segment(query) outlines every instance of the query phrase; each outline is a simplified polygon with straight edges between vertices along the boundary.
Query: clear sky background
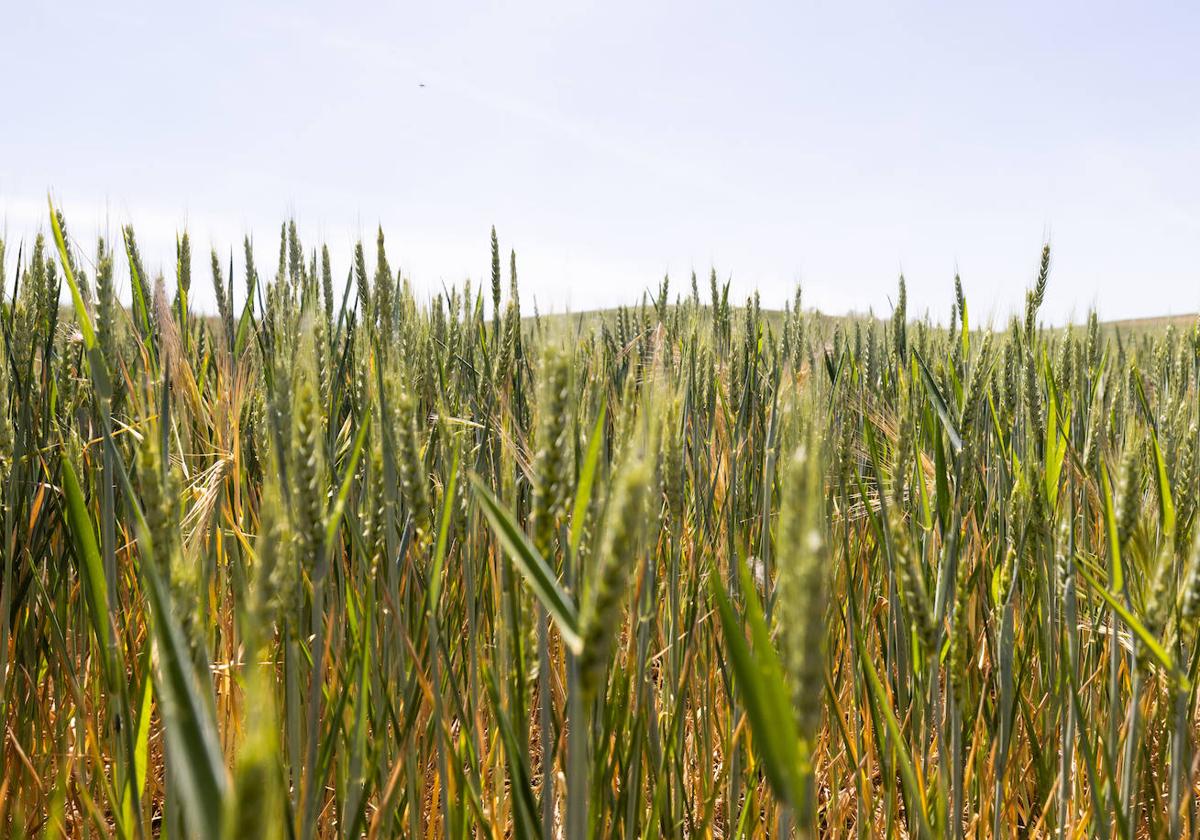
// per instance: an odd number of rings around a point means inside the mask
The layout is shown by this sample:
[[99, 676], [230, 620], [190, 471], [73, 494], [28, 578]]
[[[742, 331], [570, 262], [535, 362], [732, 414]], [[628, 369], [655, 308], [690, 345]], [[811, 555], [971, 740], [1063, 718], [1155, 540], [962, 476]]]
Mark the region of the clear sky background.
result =
[[678, 291], [714, 266], [740, 299], [757, 287], [766, 305], [781, 305], [801, 280], [808, 304], [829, 311], [889, 311], [899, 273], [908, 279], [910, 311], [946, 316], [959, 269], [974, 312], [1000, 320], [1019, 306], [1047, 236], [1055, 253], [1045, 315], [1059, 323], [1095, 307], [1107, 318], [1193, 312], [1200, 302], [1200, 5], [1180, 2], [833, 3], [585, 2], [506, 3], [212, 2], [189, 4], [7, 0], [0, 18], [0, 228], [12, 244], [44, 226], [47, 189], [61, 202], [77, 240], [132, 220], [149, 263], [173, 273], [175, 231], [186, 225], [194, 241], [196, 286], [208, 294], [207, 248], [236, 253], [243, 233], [254, 234], [261, 272], [274, 270], [279, 221], [294, 214], [307, 246], [328, 239], [343, 277], [353, 241], [384, 225], [392, 266], [401, 266], [421, 291], [488, 275], [490, 225], [518, 255], [523, 303], [575, 310], [632, 301], [668, 271]]

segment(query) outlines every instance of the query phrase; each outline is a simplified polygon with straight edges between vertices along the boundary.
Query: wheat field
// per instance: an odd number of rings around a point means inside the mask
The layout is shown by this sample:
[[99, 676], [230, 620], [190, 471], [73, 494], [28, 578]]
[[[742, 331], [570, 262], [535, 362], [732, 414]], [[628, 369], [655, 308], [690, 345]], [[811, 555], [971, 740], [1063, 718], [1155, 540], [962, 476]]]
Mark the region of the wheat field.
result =
[[[196, 257], [181, 234], [174, 278], [147, 275], [132, 227], [110, 242], [80, 243], [50, 206], [43, 237], [0, 247], [0, 616], [0, 824], [8, 836], [256, 838], [1105, 837], [1196, 836], [1200, 571], [1196, 532], [1200, 328], [1043, 327], [1038, 314], [1051, 273], [1049, 246], [1033, 264], [1024, 313], [997, 329], [973, 322], [964, 285], [955, 278], [950, 323], [908, 317], [903, 278], [890, 319], [832, 319], [804, 309], [800, 290], [782, 313], [731, 299], [718, 275], [671, 282], [613, 312], [529, 316], [518, 299], [517, 263], [492, 235], [492, 277], [423, 295], [389, 265], [382, 231], [343, 267], [283, 224], [276, 263], [244, 242], [244, 277], [217, 253]], [[216, 315], [188, 304], [193, 285], [212, 283]]]

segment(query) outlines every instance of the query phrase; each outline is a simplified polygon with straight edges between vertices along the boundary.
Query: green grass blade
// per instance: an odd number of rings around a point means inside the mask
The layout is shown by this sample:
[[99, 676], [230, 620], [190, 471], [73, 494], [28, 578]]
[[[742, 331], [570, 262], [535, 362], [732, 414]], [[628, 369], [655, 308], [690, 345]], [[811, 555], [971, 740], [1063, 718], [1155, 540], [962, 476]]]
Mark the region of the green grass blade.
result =
[[584, 460], [581, 467], [572, 510], [568, 542], [571, 556], [576, 556], [583, 533], [603, 441], [603, 432], [606, 415], [606, 405], [602, 405], [590, 434]]
[[86, 348], [90, 350], [95, 346], [95, 335], [91, 320], [74, 274], [63, 232], [52, 199], [48, 197], [51, 225], [64, 274], [70, 290], [75, 311], [81, 330]]
[[1169, 654], [1163, 646], [1149, 631], [1145, 626], [1115, 595], [1099, 584], [1081, 565], [1076, 565], [1077, 570], [1095, 591], [1122, 620], [1144, 645], [1165, 670], [1177, 680], [1179, 685], [1186, 687], [1188, 683], [1186, 676], [1179, 670]]
[[753, 587], [748, 579], [743, 582], [747, 605], [746, 622], [750, 627], [754, 650], [747, 645], [744, 634], [725, 589], [715, 574], [709, 578], [710, 593], [718, 611], [728, 652], [737, 680], [738, 696], [745, 707], [754, 739], [755, 750], [761, 757], [764, 769], [777, 795], [794, 809], [799, 808], [803, 795], [800, 768], [799, 740], [782, 667], [772, 645]]
[[90, 616], [107, 670], [113, 665], [109, 658], [110, 627], [107, 584], [93, 526], [76, 473], [69, 459], [65, 456], [61, 462], [67, 519], [81, 564]]
[[926, 387], [926, 391], [934, 408], [946, 431], [955, 454], [961, 452], [963, 445], [962, 440], [946, 401], [935, 381], [924, 359], [913, 347], [912, 354], [916, 359]]
[[900, 766], [900, 772], [910, 815], [917, 822], [920, 838], [932, 838], [932, 832], [925, 813], [924, 799], [912, 758], [904, 739], [902, 730], [889, 701], [886, 692], [860, 634], [856, 630], [856, 642], [859, 652], [859, 659], [866, 677], [872, 703], [883, 712], [888, 733]]
[[566, 646], [578, 655], [582, 650], [577, 607], [558, 582], [552, 571], [508, 513], [478, 476], [472, 475], [471, 481], [486, 517], [501, 544], [534, 593], [557, 625]]
[[172, 768], [184, 801], [185, 820], [195, 835], [203, 837], [217, 837], [220, 833], [228, 785], [228, 780], [210, 707], [201, 696], [192, 666], [192, 658], [178, 622], [173, 615], [165, 588], [153, 561], [143, 560], [142, 570], [147, 595], [152, 608], [151, 622], [156, 646], [157, 689], [167, 745], [172, 759]]

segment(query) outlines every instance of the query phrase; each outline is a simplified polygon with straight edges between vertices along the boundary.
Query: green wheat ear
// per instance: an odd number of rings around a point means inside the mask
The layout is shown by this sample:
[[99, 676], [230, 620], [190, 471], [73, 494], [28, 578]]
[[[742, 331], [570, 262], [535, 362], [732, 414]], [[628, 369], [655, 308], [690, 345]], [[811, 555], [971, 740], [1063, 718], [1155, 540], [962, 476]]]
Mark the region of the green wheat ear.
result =
[[907, 358], [907, 305], [906, 284], [904, 278], [901, 274], [898, 283], [897, 301], [893, 312], [892, 325], [893, 351], [897, 359], [904, 362]]
[[829, 599], [831, 571], [825, 535], [825, 506], [823, 473], [819, 455], [811, 439], [787, 460], [781, 480], [779, 536], [776, 545], [778, 608], [785, 657], [800, 734], [809, 750], [813, 749], [821, 721], [827, 634], [826, 612]]
[[925, 655], [934, 655], [937, 631], [937, 623], [925, 583], [919, 549], [913, 544], [909, 530], [901, 521], [893, 526], [892, 533], [896, 554], [901, 598], [922, 644]]
[[376, 270], [374, 280], [376, 314], [378, 319], [379, 351], [385, 358], [389, 353], [394, 340], [394, 315], [393, 294], [395, 279], [391, 271], [386, 254], [383, 231], [380, 225], [377, 236], [377, 245]]
[[571, 359], [565, 351], [551, 345], [544, 351], [540, 371], [539, 416], [536, 441], [537, 447], [533, 466], [534, 492], [532, 516], [534, 532], [534, 544], [543, 557], [550, 557], [557, 522], [565, 515], [572, 483], [568, 458], [568, 445], [570, 438], [569, 396], [570, 392]]
[[259, 534], [255, 544], [256, 563], [252, 585], [251, 608], [247, 617], [246, 646], [251, 655], [258, 656], [266, 645], [269, 634], [278, 616], [288, 617], [291, 610], [300, 605], [300, 594], [298, 566], [291, 562], [286, 547], [290, 544], [286, 514], [277, 482], [269, 479], [264, 487], [259, 507]]
[[178, 595], [176, 602], [177, 609], [189, 594], [185, 590], [192, 583], [181, 567], [178, 557], [180, 553], [178, 519], [178, 492], [177, 475], [168, 465], [160, 448], [160, 437], [155, 429], [144, 435], [138, 454], [138, 473], [140, 481], [142, 503], [156, 562], [169, 574], [173, 593]]
[[420, 437], [420, 417], [417, 400], [408, 392], [401, 392], [395, 398], [395, 435], [400, 482], [403, 496], [413, 521], [416, 543], [423, 547], [429, 545], [433, 538], [432, 501], [427, 470]]
[[964, 557], [959, 560], [955, 584], [950, 636], [950, 662], [948, 676], [956, 704], [961, 711], [968, 708], [967, 690], [971, 640], [970, 615], [970, 592], [968, 585], [971, 575], [970, 559]]
[[243, 694], [244, 736], [234, 765], [232, 794], [227, 800], [223, 823], [225, 838], [252, 838], [256, 840], [281, 840], [286, 818], [282, 785], [283, 773], [279, 758], [280, 746], [276, 734], [275, 705], [271, 671], [264, 663], [251, 663]]
[[360, 241], [355, 244], [353, 263], [353, 272], [357, 290], [360, 322], [370, 328], [372, 319], [371, 294], [369, 279], [366, 268], [362, 242]]
[[616, 477], [603, 537], [603, 544], [594, 579], [586, 595], [580, 615], [580, 632], [583, 648], [580, 661], [581, 681], [585, 698], [594, 698], [602, 687], [608, 662], [619, 628], [619, 614], [629, 580], [638, 560], [640, 536], [647, 519], [647, 492], [653, 477], [650, 467], [644, 460], [637, 458], [625, 464]]
[[291, 456], [289, 460], [289, 474], [293, 512], [292, 520], [299, 560], [303, 567], [311, 571], [319, 564], [324, 539], [327, 484], [324, 445], [324, 422], [310, 353], [301, 353], [301, 367], [297, 371], [291, 407]]
[[1129, 442], [1122, 461], [1118, 495], [1119, 510], [1118, 515], [1118, 544], [1122, 549], [1128, 544], [1137, 523], [1142, 501], [1142, 494], [1140, 468], [1140, 454], [1136, 443]]

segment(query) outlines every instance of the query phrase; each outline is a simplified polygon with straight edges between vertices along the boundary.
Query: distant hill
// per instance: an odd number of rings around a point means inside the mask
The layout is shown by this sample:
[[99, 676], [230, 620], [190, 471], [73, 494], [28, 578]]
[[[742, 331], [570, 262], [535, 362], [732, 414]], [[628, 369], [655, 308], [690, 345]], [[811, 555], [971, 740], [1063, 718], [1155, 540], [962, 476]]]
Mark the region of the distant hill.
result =
[[[1173, 324], [1177, 329], [1189, 329], [1200, 320], [1200, 313], [1181, 314], [1109, 320], [1100, 322], [1103, 328], [1130, 331], [1159, 330]], [[576, 325], [591, 326], [596, 320], [613, 316], [618, 308], [602, 308], [568, 313], [551, 313], [542, 316], [550, 322], [565, 320], [574, 321]], [[840, 323], [850, 326], [856, 321], [865, 322], [873, 318], [880, 323], [888, 321], [890, 317], [863, 313], [829, 314], [817, 310], [805, 309], [806, 314], [832, 323]], [[783, 310], [763, 308], [762, 313], [765, 320], [773, 326], [778, 326], [783, 316]], [[743, 307], [733, 306], [733, 312], [742, 312]], [[1086, 320], [1074, 323], [1076, 327], [1086, 325]], [[1005, 324], [991, 326], [1002, 331]], [[526, 316], [523, 320], [532, 321], [532, 316]], [[973, 322], [972, 329], [981, 326]], [[630, 310], [636, 310], [637, 306], [631, 306]]]
[[1200, 313], [1190, 313], [1190, 314], [1124, 319], [1103, 322], [1103, 326], [1125, 330], [1145, 330], [1165, 328], [1171, 324], [1179, 328], [1189, 328], [1196, 324], [1198, 318], [1200, 318]]

